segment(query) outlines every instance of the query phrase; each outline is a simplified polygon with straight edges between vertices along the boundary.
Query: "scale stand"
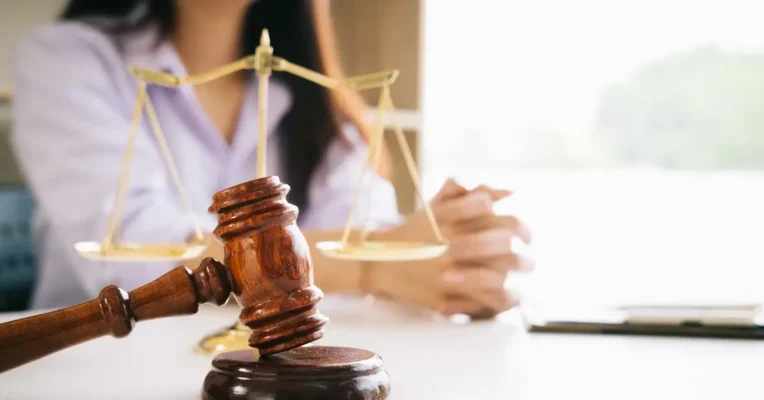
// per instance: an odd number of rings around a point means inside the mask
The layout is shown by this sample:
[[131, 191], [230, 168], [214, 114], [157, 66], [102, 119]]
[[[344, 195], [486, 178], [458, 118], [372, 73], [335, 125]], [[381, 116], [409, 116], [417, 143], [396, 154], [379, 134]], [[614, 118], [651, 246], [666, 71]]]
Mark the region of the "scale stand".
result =
[[[114, 204], [105, 236], [102, 242], [81, 242], [75, 244], [75, 249], [84, 257], [91, 259], [122, 261], [179, 260], [195, 258], [202, 254], [206, 247], [200, 225], [191, 208], [146, 89], [147, 83], [174, 88], [187, 85], [192, 86], [202, 84], [242, 70], [254, 70], [258, 77], [258, 124], [259, 134], [257, 178], [266, 177], [266, 149], [268, 82], [272, 71], [283, 71], [305, 79], [332, 90], [345, 89], [359, 91], [377, 88], [381, 89], [375, 125], [365, 166], [355, 193], [342, 238], [336, 241], [317, 242], [316, 249], [328, 257], [346, 260], [369, 261], [393, 261], [418, 260], [438, 257], [444, 253], [447, 247], [430, 207], [423, 197], [415, 163], [401, 127], [393, 115], [393, 125], [397, 142], [401, 148], [408, 171], [425, 211], [435, 239], [435, 243], [375, 241], [368, 239], [371, 212], [367, 213], [359, 241], [350, 241], [350, 235], [353, 218], [366, 178], [371, 170], [378, 168], [384, 135], [383, 118], [385, 111], [395, 111], [389, 88], [398, 76], [398, 70], [392, 70], [340, 79], [330, 77], [291, 63], [283, 58], [274, 56], [267, 30], [263, 30], [260, 43], [253, 55], [197, 75], [184, 77], [138, 67], [130, 67], [130, 71], [139, 81], [139, 88]], [[185, 244], [120, 243], [118, 238], [129, 181], [129, 174], [138, 126], [144, 109], [184, 206], [193, 222], [195, 229], [195, 239]]]

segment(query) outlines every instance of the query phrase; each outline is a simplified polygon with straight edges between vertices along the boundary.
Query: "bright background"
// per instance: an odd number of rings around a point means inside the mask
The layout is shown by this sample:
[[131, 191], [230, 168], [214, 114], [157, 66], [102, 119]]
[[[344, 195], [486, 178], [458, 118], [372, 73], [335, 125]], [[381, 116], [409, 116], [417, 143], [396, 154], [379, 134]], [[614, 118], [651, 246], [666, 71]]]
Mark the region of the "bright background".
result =
[[423, 130], [421, 156], [427, 197], [433, 195], [446, 176], [454, 176], [466, 184], [489, 183], [516, 191], [512, 198], [497, 205], [499, 211], [518, 215], [531, 225], [536, 238], [529, 250], [538, 261], [537, 271], [529, 278], [526, 296], [530, 304], [543, 305], [654, 302], [749, 302], [764, 301], [764, 257], [761, 253], [764, 199], [764, 32], [760, 24], [764, 3], [752, 1], [643, 0], [639, 1], [549, 0], [524, 1], [494, 0], [425, 0], [423, 59]]

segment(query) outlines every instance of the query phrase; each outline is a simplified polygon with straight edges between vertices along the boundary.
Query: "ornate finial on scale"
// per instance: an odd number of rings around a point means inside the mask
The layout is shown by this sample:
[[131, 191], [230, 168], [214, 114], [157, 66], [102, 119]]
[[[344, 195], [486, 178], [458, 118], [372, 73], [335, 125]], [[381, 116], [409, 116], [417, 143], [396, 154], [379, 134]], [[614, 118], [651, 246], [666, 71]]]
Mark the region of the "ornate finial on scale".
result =
[[270, 47], [270, 38], [269, 33], [267, 29], [263, 29], [261, 34], [260, 43], [261, 46], [266, 46]]

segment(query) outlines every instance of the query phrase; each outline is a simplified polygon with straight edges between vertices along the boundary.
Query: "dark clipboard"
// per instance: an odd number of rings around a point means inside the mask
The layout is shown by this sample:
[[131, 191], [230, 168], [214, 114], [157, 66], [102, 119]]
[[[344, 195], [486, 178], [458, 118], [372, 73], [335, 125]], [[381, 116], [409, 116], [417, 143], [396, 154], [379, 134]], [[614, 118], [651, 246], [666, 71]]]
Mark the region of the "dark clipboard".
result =
[[716, 338], [739, 339], [764, 340], [764, 326], [725, 326], [715, 325], [711, 326], [694, 323], [676, 324], [633, 324], [626, 322], [573, 321], [558, 320], [528, 323], [528, 332], [552, 333], [595, 334], [624, 335], [655, 336]]

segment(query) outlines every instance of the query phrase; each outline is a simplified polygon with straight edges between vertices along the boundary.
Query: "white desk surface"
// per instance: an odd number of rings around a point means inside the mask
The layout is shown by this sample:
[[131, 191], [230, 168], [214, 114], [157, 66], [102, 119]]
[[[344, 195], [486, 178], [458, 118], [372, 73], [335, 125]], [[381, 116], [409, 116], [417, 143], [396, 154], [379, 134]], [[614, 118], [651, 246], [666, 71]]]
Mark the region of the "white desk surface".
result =
[[[662, 338], [528, 333], [517, 323], [510, 320], [461, 324], [431, 319], [388, 304], [375, 304], [338, 298], [327, 298], [319, 306], [332, 319], [325, 329], [326, 337], [316, 344], [358, 347], [375, 351], [382, 356], [391, 379], [391, 399], [652, 399], [764, 399], [764, 344], [760, 342], [713, 339]], [[239, 309], [204, 307], [198, 315], [139, 323], [128, 337], [121, 339], [105, 337], [68, 349], [0, 375], [0, 399], [163, 399], [198, 399], [202, 382], [209, 369], [211, 357], [195, 354], [191, 349], [203, 335], [234, 322]], [[0, 314], [1, 322], [30, 314]]]

